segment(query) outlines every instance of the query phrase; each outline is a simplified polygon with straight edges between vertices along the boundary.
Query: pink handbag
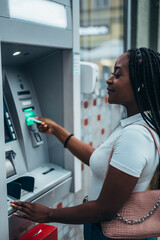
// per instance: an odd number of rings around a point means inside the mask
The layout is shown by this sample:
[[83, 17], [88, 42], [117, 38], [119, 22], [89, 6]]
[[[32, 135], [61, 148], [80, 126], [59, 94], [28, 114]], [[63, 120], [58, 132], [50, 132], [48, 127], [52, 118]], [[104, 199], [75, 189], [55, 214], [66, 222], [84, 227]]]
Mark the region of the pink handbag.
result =
[[[142, 192], [132, 193], [129, 199], [123, 206], [119, 213], [118, 213], [116, 218], [109, 222], [101, 222], [102, 230], [104, 235], [110, 238], [117, 239], [142, 239], [146, 238], [159, 237], [160, 235], [160, 190], [147, 190], [149, 191]], [[143, 126], [147, 128], [151, 133], [155, 143], [157, 149], [160, 157], [160, 150], [157, 143], [155, 136], [150, 128], [141, 124], [137, 124]], [[109, 166], [113, 151], [112, 149], [108, 165]]]

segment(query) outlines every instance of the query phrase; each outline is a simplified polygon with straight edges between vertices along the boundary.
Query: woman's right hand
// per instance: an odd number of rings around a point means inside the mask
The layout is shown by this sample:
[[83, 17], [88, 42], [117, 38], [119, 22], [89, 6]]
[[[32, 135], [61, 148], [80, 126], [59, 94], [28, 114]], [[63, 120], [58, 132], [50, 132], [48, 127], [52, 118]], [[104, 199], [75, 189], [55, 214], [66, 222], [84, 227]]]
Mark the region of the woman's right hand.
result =
[[[42, 121], [42, 123], [38, 123], [37, 126], [38, 130], [42, 133], [47, 134], [53, 134], [64, 146], [64, 144], [66, 141], [66, 140], [71, 133], [58, 124], [52, 120], [47, 118], [40, 117], [36, 117], [37, 119]], [[72, 154], [78, 158], [83, 162], [88, 165], [89, 165], [89, 160], [91, 155], [95, 149], [89, 145], [79, 140], [75, 137], [72, 137], [70, 141], [69, 139], [69, 143], [67, 143], [67, 147]]]
[[55, 130], [57, 124], [52, 120], [48, 118], [38, 117], [35, 118], [42, 121], [42, 123], [38, 124], [37, 123], [37, 127], [39, 131], [40, 132], [41, 132], [45, 134], [54, 134]]

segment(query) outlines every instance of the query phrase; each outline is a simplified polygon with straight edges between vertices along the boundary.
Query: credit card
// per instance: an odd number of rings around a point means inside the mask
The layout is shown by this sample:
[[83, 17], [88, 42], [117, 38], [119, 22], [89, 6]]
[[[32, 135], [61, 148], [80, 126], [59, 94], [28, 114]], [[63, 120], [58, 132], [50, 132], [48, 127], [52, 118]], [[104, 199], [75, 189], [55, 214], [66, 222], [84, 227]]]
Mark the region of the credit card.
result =
[[38, 123], [42, 123], [42, 121], [37, 119], [33, 117], [28, 117], [28, 119], [32, 120], [34, 122]]

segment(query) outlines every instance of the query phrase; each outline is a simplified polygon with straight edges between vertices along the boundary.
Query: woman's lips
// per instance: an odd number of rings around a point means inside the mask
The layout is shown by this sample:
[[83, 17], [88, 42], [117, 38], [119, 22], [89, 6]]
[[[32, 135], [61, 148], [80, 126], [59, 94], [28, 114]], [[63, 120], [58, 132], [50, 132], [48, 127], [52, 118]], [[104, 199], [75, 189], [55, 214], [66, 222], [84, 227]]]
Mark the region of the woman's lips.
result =
[[115, 92], [114, 91], [114, 90], [107, 88], [108, 94]]

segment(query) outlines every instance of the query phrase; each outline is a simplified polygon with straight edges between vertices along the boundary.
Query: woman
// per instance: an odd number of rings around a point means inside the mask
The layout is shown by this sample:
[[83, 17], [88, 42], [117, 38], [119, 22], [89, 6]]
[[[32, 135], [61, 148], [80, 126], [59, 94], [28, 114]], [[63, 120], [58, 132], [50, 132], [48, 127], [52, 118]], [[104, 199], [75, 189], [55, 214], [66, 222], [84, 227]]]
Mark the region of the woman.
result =
[[[159, 142], [160, 130], [160, 99], [159, 95], [160, 85], [160, 55], [152, 50], [144, 48], [138, 49], [131, 49], [117, 59], [112, 76], [107, 80], [108, 88], [108, 102], [111, 104], [121, 104], [127, 109], [127, 118], [122, 120], [105, 142], [96, 150], [92, 147], [71, 136], [69, 132], [50, 119], [42, 118], [38, 118], [44, 122], [38, 126], [40, 132], [48, 134], [53, 134], [78, 158], [84, 163], [90, 166], [92, 173], [88, 197], [88, 201], [77, 206], [59, 209], [51, 209], [35, 203], [29, 203], [18, 201], [11, 201], [11, 205], [14, 209], [21, 210], [21, 213], [14, 213], [15, 216], [28, 219], [37, 222], [55, 222], [73, 224], [85, 224], [84, 233], [86, 240], [90, 240], [109, 239], [102, 234], [100, 223], [102, 221], [109, 221], [113, 219], [126, 201], [132, 192], [145, 191], [149, 184], [154, 174], [159, 162], [158, 154], [154, 142], [150, 133], [145, 127], [138, 125], [139, 123], [148, 125], [152, 128], [157, 139]], [[107, 175], [105, 178], [107, 163], [114, 144], [114, 150]]]

